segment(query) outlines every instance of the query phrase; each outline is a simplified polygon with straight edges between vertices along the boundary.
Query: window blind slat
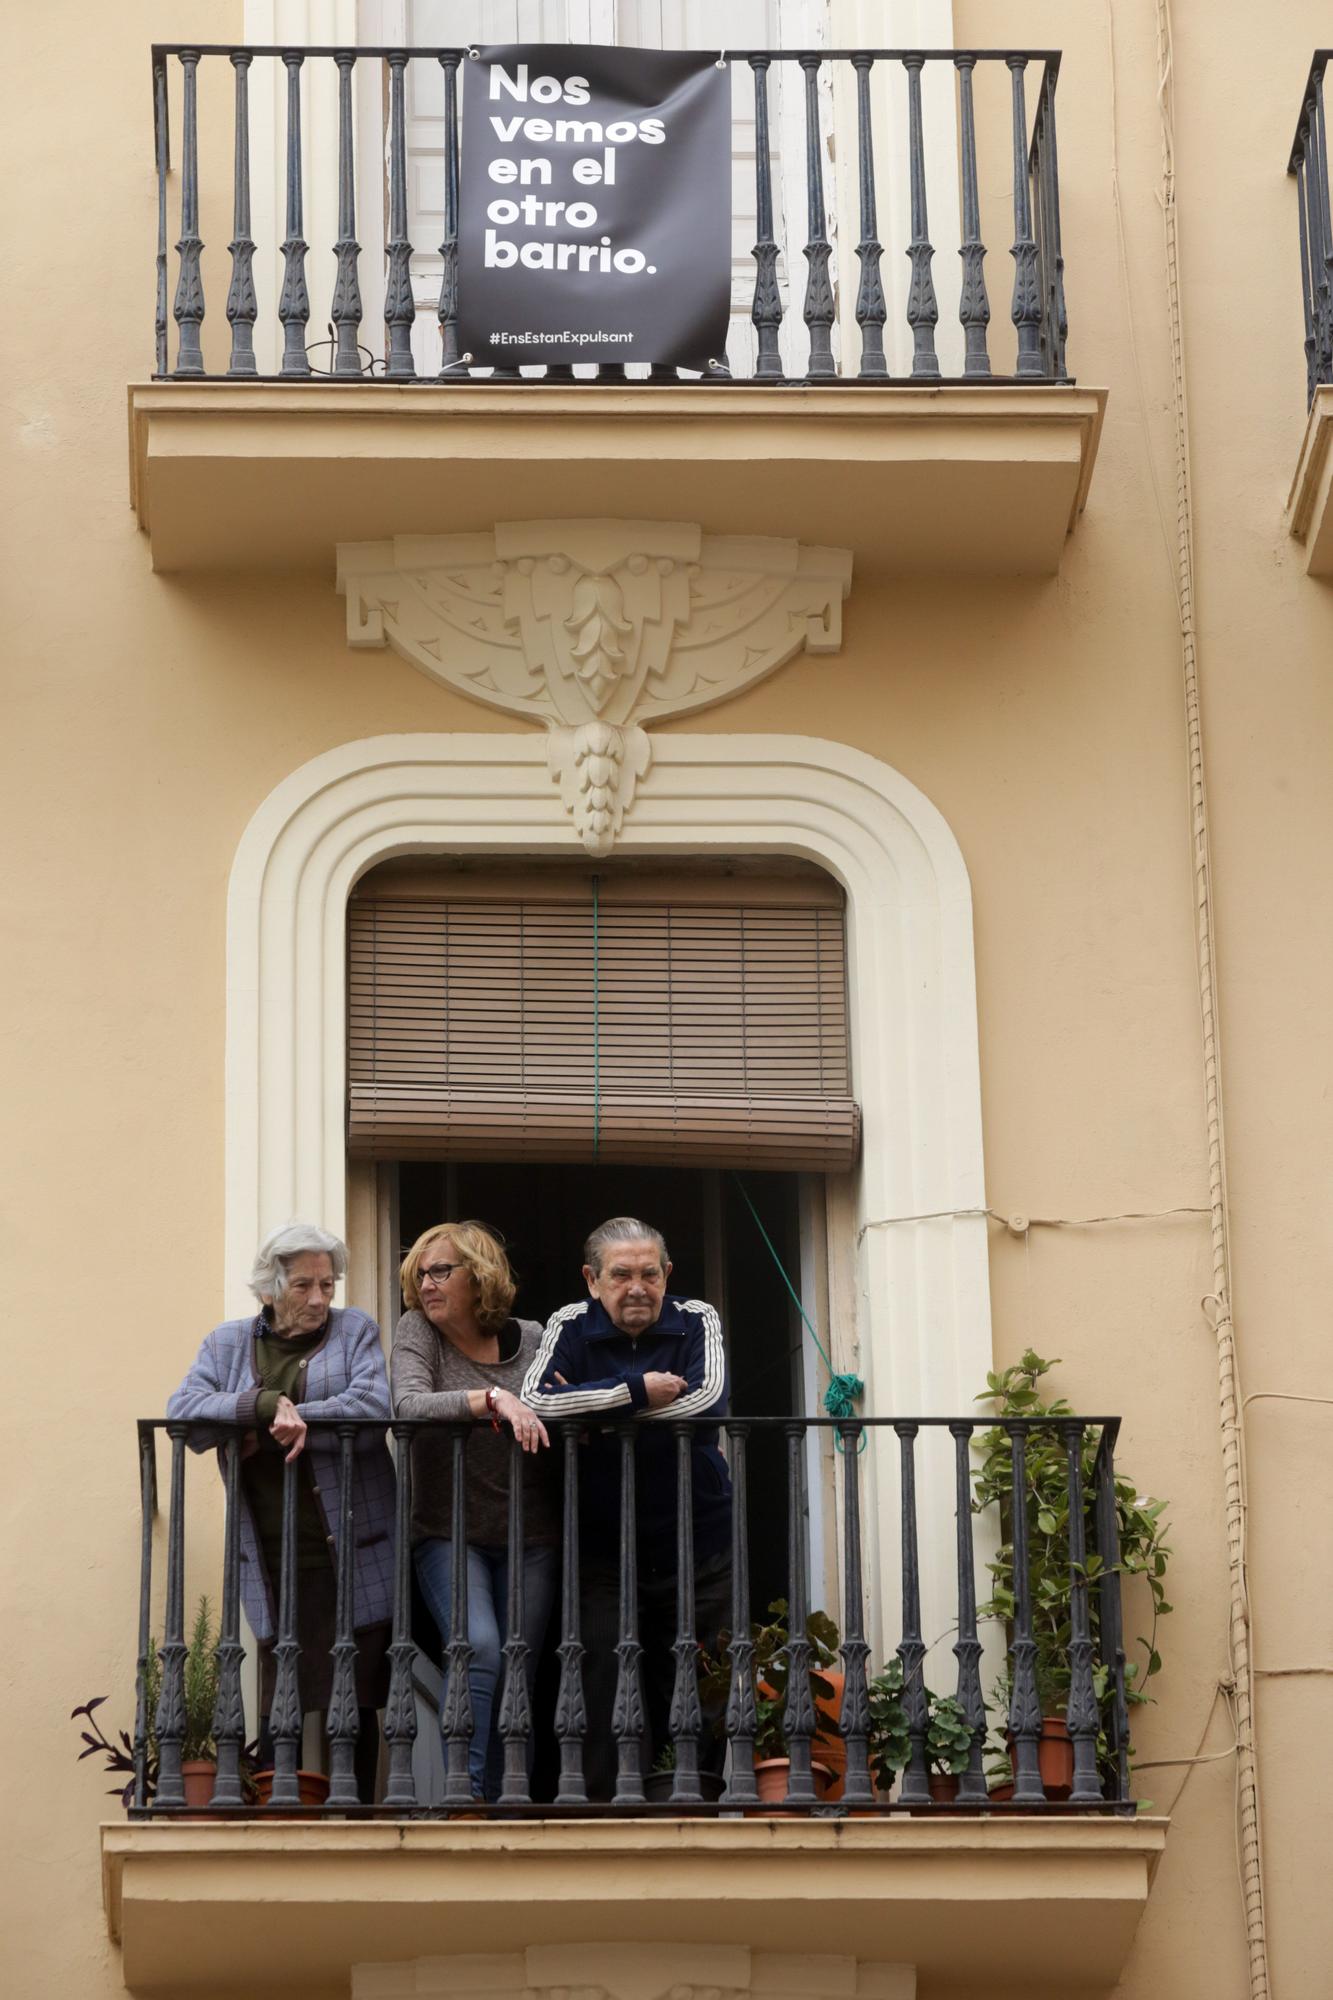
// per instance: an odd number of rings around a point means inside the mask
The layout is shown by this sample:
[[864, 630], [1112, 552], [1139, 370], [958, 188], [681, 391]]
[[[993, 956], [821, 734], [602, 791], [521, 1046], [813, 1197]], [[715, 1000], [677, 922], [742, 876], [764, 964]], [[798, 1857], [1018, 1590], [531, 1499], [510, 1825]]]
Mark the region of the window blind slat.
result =
[[599, 908], [595, 983], [591, 900], [458, 900], [377, 893], [353, 899], [348, 915], [349, 1147], [357, 1157], [632, 1162], [840, 1170], [856, 1158], [860, 1118], [849, 1088], [843, 912], [823, 902], [632, 902], [620, 893]]

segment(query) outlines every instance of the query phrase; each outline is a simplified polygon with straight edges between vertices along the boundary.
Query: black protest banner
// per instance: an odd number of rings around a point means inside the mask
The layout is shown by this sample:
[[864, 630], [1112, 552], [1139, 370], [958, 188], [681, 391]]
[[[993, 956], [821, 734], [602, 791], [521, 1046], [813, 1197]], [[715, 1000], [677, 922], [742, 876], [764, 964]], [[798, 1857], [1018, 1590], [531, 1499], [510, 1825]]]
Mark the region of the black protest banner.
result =
[[730, 76], [711, 55], [541, 44], [486, 46], [474, 52], [464, 76], [458, 243], [459, 350], [476, 365], [594, 362], [653, 363], [708, 372], [725, 354], [730, 294]]

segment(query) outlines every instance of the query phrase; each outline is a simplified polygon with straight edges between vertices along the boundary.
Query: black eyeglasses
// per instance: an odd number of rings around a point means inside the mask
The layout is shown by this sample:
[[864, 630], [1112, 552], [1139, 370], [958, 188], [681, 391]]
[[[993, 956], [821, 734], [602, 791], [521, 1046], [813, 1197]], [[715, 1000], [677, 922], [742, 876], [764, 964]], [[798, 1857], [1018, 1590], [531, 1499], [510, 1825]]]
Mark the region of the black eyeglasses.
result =
[[418, 1283], [427, 1279], [436, 1286], [442, 1286], [457, 1269], [463, 1268], [462, 1264], [442, 1262], [431, 1266], [419, 1268]]

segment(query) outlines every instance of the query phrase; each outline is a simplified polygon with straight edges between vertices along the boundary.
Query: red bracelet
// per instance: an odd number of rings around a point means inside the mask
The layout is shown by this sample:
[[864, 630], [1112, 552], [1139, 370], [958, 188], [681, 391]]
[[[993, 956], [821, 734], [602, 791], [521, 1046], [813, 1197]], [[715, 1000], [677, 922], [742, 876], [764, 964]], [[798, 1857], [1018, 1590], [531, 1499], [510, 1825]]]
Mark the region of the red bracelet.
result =
[[492, 1384], [487, 1390], [485, 1396], [485, 1408], [490, 1417], [493, 1430], [499, 1433], [501, 1426], [496, 1410], [497, 1388]]

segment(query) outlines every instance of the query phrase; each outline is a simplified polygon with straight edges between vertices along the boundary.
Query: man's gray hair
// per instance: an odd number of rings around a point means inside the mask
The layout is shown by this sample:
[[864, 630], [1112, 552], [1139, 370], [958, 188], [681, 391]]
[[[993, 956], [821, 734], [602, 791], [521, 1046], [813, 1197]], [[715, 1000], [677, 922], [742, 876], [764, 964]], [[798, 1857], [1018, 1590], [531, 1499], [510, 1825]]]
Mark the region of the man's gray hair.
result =
[[664, 1268], [670, 1261], [664, 1237], [658, 1230], [633, 1217], [621, 1216], [607, 1220], [590, 1234], [584, 1245], [584, 1261], [596, 1277], [600, 1276], [605, 1252], [613, 1245], [631, 1242], [647, 1241], [655, 1245]]
[[289, 1264], [298, 1256], [309, 1253], [327, 1253], [331, 1260], [334, 1279], [340, 1280], [346, 1272], [348, 1257], [346, 1245], [340, 1238], [311, 1223], [295, 1220], [281, 1226], [266, 1237], [257, 1250], [248, 1282], [256, 1297], [279, 1300], [287, 1289]]

